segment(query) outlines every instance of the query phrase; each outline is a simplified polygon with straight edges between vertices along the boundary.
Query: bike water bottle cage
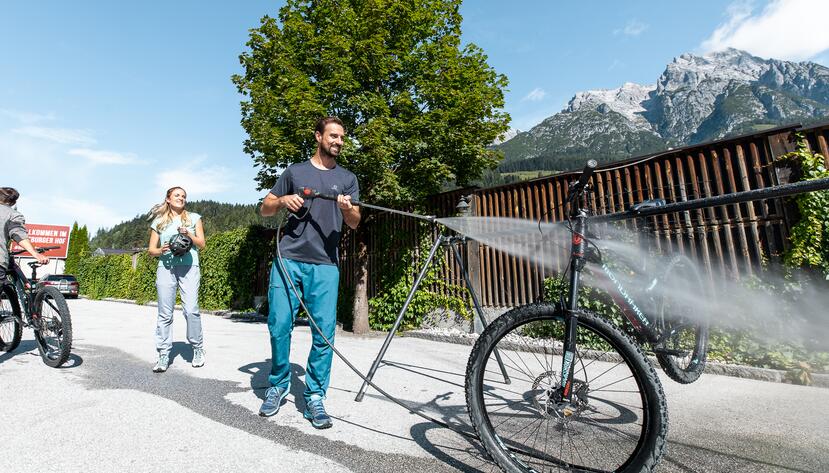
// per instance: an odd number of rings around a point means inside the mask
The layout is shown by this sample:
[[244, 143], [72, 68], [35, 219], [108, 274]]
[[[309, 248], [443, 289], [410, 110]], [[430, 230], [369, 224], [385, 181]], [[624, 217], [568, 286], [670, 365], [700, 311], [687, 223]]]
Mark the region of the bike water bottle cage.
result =
[[180, 233], [175, 235], [170, 239], [169, 243], [170, 247], [170, 251], [176, 256], [181, 256], [189, 252], [191, 248], [193, 243], [191, 238], [186, 235]]

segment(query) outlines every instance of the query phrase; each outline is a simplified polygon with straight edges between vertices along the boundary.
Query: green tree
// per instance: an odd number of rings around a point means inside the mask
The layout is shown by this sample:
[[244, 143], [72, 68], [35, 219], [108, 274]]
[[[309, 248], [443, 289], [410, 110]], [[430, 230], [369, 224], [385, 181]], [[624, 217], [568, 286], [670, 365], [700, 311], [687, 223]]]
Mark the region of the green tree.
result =
[[[415, 208], [445, 183], [465, 185], [496, 165], [501, 155], [486, 147], [508, 129], [509, 116], [503, 110], [503, 90], [508, 80], [488, 65], [485, 53], [472, 43], [461, 47], [461, 0], [288, 0], [276, 19], [266, 16], [250, 35], [249, 50], [239, 57], [245, 73], [232, 79], [246, 99], [241, 103], [242, 124], [249, 135], [243, 146], [258, 168], [257, 181], [260, 189], [269, 189], [285, 166], [308, 159], [314, 152], [313, 124], [322, 116], [335, 115], [345, 122], [349, 137], [338, 160], [359, 177], [362, 199], [380, 205]], [[365, 267], [363, 263], [355, 295], [354, 332], [367, 331], [368, 307], [365, 295]], [[365, 235], [371, 222], [364, 222], [358, 230], [361, 254], [365, 256]]]
[[70, 234], [69, 245], [67, 249], [67, 254], [64, 271], [70, 274], [75, 274], [78, 272], [80, 261], [90, 255], [88, 231], [85, 225], [79, 228], [77, 221], [73, 223]]

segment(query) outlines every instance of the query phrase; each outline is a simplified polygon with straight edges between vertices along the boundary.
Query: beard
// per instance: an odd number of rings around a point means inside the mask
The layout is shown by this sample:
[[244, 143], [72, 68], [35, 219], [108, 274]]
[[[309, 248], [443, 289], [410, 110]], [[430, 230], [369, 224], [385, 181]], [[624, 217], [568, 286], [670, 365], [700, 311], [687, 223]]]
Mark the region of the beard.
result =
[[339, 156], [342, 147], [338, 145], [334, 145], [334, 144], [326, 146], [325, 144], [320, 144], [320, 153], [326, 157], [331, 158], [335, 158]]

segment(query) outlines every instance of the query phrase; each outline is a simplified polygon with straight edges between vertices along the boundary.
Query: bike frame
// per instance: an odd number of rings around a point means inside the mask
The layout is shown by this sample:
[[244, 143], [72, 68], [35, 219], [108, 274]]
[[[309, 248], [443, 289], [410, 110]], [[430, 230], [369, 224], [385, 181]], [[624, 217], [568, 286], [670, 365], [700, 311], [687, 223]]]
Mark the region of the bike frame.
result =
[[[580, 286], [581, 274], [588, 259], [588, 244], [587, 240], [589, 221], [591, 217], [587, 209], [581, 208], [575, 208], [571, 213], [570, 218], [573, 223], [571, 240], [569, 288], [565, 309], [565, 326], [564, 347], [561, 382], [560, 387], [563, 401], [570, 401], [572, 396], [571, 390], [573, 382], [578, 322], [578, 293]], [[601, 272], [596, 273], [604, 283], [616, 290], [608, 291], [626, 319], [631, 323], [637, 332], [643, 336], [645, 341], [656, 344], [659, 340], [659, 335], [653, 327], [653, 321], [638, 307], [629, 291], [625, 289], [620, 280], [605, 262], [599, 261], [601, 265]]]
[[12, 283], [20, 303], [21, 315], [23, 319], [21, 322], [27, 325], [31, 317], [34, 304], [33, 292], [34, 288], [31, 283], [13, 257], [20, 253], [12, 253], [10, 260], [10, 267], [12, 278]]

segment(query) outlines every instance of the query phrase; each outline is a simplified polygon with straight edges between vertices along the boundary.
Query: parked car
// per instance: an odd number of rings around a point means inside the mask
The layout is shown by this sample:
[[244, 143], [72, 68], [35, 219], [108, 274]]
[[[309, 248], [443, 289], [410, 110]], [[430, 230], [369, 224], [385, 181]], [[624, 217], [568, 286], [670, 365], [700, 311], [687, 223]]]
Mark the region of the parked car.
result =
[[52, 286], [56, 288], [67, 297], [73, 298], [77, 298], [79, 293], [79, 283], [74, 275], [64, 274], [56, 274], [52, 275], [48, 275], [42, 278], [38, 282], [38, 284]]

